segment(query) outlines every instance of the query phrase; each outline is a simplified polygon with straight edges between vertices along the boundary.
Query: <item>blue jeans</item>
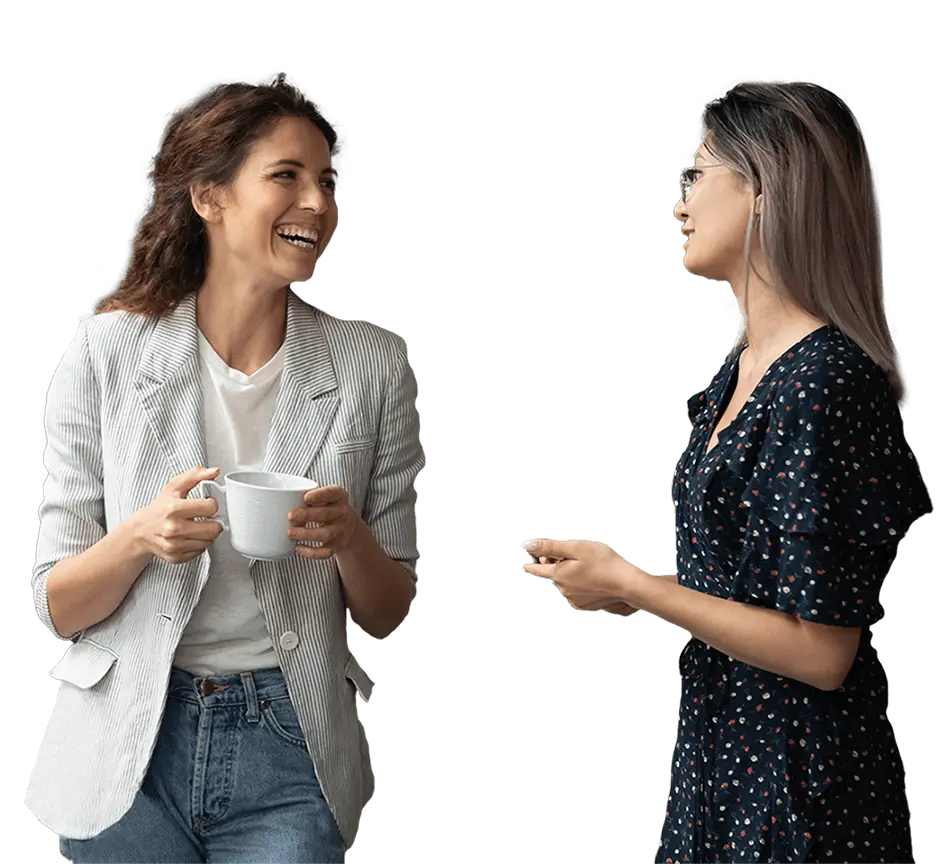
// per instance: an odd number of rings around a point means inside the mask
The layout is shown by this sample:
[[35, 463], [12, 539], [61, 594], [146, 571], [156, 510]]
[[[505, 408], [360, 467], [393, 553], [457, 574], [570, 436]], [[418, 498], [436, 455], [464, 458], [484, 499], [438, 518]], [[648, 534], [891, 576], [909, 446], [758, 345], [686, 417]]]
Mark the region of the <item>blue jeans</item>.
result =
[[321, 789], [280, 669], [200, 679], [175, 668], [171, 674], [167, 705], [149, 770], [130, 810], [119, 821], [89, 840], [60, 838], [60, 852], [73, 862], [120, 862], [124, 864], [212, 862], [284, 862], [294, 864], [344, 861], [345, 846]]

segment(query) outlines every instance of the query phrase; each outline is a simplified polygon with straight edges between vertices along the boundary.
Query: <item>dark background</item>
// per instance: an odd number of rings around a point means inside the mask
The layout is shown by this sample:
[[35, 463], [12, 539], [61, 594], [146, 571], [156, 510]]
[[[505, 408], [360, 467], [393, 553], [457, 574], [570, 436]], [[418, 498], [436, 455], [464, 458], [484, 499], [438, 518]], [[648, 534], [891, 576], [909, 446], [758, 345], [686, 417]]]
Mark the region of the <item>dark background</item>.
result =
[[[688, 276], [678, 263], [680, 238], [671, 210], [678, 193], [671, 180], [693, 144], [699, 106], [729, 77], [806, 74], [829, 80], [854, 101], [880, 167], [883, 198], [896, 217], [888, 264], [889, 307], [914, 392], [904, 426], [922, 466], [933, 460], [931, 419], [939, 402], [937, 328], [927, 307], [939, 304], [937, 280], [917, 270], [933, 256], [933, 213], [913, 213], [915, 163], [924, 163], [903, 82], [846, 77], [832, 69], [719, 70], [707, 75], [683, 68], [639, 76], [599, 58], [591, 69], [569, 56], [524, 63], [492, 50], [484, 67], [454, 72], [424, 63], [428, 49], [375, 60], [379, 73], [360, 86], [349, 73], [287, 64], [344, 123], [353, 143], [343, 192], [345, 225], [314, 283], [314, 302], [378, 321], [407, 337], [430, 404], [424, 415], [425, 447], [440, 449], [438, 487], [430, 469], [421, 485], [425, 525], [423, 595], [402, 633], [381, 643], [354, 634], [362, 662], [377, 679], [377, 703], [361, 710], [377, 743], [378, 796], [353, 861], [385, 861], [397, 857], [520, 859], [644, 861], [659, 836], [679, 692], [677, 656], [686, 634], [647, 615], [629, 621], [568, 611], [550, 589], [510, 566], [515, 536], [601, 536], [647, 570], [674, 570], [671, 477], [688, 435], [685, 400], [719, 369], [736, 330], [736, 308], [727, 288]], [[27, 363], [14, 372], [17, 430], [33, 434], [36, 402], [81, 311], [114, 277], [132, 218], [144, 192], [139, 173], [167, 108], [219, 74], [261, 75], [273, 67], [182, 68], [168, 62], [149, 70], [106, 67], [49, 80], [50, 95], [24, 105], [8, 184], [11, 310], [27, 323], [6, 333]], [[932, 515], [904, 540], [882, 597], [888, 615], [873, 637], [891, 678], [889, 710], [906, 763], [916, 842], [928, 829], [927, 804], [913, 793], [911, 765], [927, 732], [921, 638], [939, 623], [930, 604]], [[23, 558], [23, 593], [11, 613], [22, 628], [19, 709], [8, 715], [26, 781], [56, 690], [46, 673], [63, 648], [31, 619], [29, 573]], [[55, 860], [55, 840], [26, 814], [15, 835], [27, 860]], [[36, 531], [37, 478], [14, 456], [15, 491], [29, 498]]]

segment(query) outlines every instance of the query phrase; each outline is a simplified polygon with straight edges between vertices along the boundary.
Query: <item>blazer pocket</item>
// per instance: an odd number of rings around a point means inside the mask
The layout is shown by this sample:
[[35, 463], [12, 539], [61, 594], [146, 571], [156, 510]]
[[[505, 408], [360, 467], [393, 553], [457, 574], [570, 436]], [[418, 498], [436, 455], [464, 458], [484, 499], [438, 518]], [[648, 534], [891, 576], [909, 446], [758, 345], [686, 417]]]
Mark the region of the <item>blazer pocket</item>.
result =
[[368, 437], [338, 442], [335, 446], [335, 452], [339, 454], [356, 452], [371, 449], [375, 443], [374, 437]]
[[81, 689], [86, 690], [99, 683], [119, 658], [113, 651], [87, 639], [83, 639], [71, 645], [60, 661], [49, 673], [55, 679], [69, 683]]
[[346, 664], [344, 673], [345, 677], [353, 683], [357, 691], [365, 702], [369, 701], [373, 689], [374, 683], [367, 675], [356, 660], [352, 654]]

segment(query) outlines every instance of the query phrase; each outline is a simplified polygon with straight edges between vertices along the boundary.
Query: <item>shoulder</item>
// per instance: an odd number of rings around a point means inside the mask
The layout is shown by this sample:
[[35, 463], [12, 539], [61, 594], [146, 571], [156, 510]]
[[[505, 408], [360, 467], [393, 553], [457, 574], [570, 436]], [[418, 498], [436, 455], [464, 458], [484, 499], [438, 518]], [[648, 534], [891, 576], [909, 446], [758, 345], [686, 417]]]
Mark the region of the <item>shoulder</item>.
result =
[[774, 446], [835, 473], [837, 466], [858, 470], [864, 464], [875, 466], [908, 452], [898, 406], [883, 370], [858, 346], [833, 327], [811, 335], [780, 360], [775, 370], [769, 427]]
[[79, 327], [84, 330], [93, 359], [103, 359], [118, 355], [125, 359], [131, 354], [137, 353], [146, 342], [157, 321], [154, 317], [120, 310], [96, 314], [86, 318]]
[[834, 327], [813, 334], [779, 360], [774, 372], [773, 397], [773, 421], [780, 426], [793, 427], [799, 425], [818, 427], [846, 428], [850, 432], [874, 426], [878, 423], [883, 425], [900, 423], [898, 407], [884, 371], [856, 344]]
[[[787, 504], [794, 512], [785, 511], [790, 519], [805, 520], [805, 525], [842, 521], [846, 527], [856, 525], [856, 534], [867, 538], [879, 525], [891, 535], [902, 534], [913, 520], [931, 508], [916, 459], [905, 438], [900, 412], [884, 372], [864, 351], [837, 331], [830, 331], [805, 342], [778, 363], [767, 438], [758, 464], [756, 486], [761, 492], [768, 491], [770, 507], [783, 510]], [[830, 501], [831, 515], [815, 507], [817, 501]]]
[[115, 311], [99, 314], [93, 314], [80, 319], [71, 342], [64, 355], [60, 370], [78, 365], [93, 370], [96, 377], [100, 377], [113, 367], [128, 368], [134, 363], [134, 358], [138, 356], [147, 336], [154, 324], [154, 319], [122, 311]]
[[90, 315], [83, 322], [91, 339], [95, 339], [100, 341], [139, 335], [143, 336], [150, 332], [157, 320], [156, 317], [120, 310]]
[[385, 368], [399, 365], [406, 360], [407, 350], [405, 340], [397, 334], [373, 323], [361, 320], [351, 320], [339, 318], [312, 307], [315, 314], [324, 331], [326, 340], [334, 356], [343, 361], [347, 360], [361, 366], [367, 361], [382, 364]]

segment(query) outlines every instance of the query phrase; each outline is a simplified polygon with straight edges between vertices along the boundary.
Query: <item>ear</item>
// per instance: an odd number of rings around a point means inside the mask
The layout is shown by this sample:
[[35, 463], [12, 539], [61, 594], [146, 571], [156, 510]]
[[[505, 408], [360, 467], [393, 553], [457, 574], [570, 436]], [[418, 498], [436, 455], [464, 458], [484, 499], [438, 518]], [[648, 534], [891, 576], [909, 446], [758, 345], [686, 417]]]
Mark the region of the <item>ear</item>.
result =
[[756, 197], [754, 210], [755, 214], [759, 216], [761, 214], [762, 206], [763, 192]]
[[218, 223], [222, 217], [222, 208], [219, 203], [216, 186], [210, 183], [192, 184], [189, 191], [193, 208], [202, 219], [209, 223]]

